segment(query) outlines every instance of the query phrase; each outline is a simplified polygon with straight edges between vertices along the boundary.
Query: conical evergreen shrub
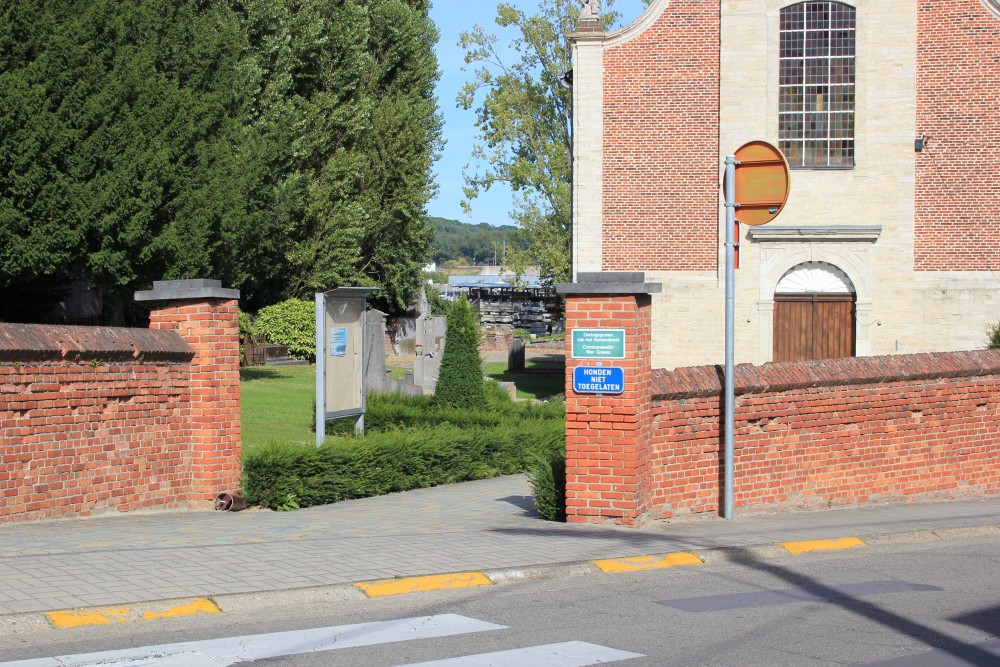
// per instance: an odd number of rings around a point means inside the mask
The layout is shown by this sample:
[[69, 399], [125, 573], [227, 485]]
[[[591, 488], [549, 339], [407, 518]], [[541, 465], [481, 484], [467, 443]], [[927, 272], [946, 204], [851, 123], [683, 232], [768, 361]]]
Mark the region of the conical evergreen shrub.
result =
[[479, 328], [469, 303], [464, 296], [453, 302], [448, 313], [445, 346], [434, 396], [434, 404], [436, 408], [457, 408], [479, 410], [487, 408], [482, 361], [479, 354]]

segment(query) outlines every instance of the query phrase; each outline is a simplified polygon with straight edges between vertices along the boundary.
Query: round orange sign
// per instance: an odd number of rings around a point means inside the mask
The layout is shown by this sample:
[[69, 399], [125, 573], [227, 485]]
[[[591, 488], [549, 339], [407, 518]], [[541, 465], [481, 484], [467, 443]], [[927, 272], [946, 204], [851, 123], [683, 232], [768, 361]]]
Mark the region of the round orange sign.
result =
[[790, 186], [790, 176], [788, 164], [782, 152], [767, 142], [753, 141], [742, 146], [734, 154], [737, 161], [735, 169], [735, 187], [736, 217], [738, 221], [753, 226], [763, 225], [774, 219], [784, 207], [788, 197]]

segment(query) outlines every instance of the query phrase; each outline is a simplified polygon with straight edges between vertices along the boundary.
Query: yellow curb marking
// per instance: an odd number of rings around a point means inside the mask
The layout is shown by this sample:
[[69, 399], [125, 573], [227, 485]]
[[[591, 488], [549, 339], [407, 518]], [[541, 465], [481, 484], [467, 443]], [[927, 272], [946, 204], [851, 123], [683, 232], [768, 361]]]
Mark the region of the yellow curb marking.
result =
[[791, 553], [797, 555], [817, 551], [845, 549], [868, 546], [858, 538], [850, 537], [842, 538], [780, 543], [781, 546]]
[[189, 602], [173, 606], [161, 611], [144, 611], [140, 617], [138, 611], [128, 607], [108, 607], [44, 612], [50, 623], [56, 629], [65, 629], [88, 626], [95, 626], [130, 622], [140, 620], [155, 620], [165, 618], [174, 618], [202, 613], [216, 614], [222, 611], [217, 604], [206, 598], [193, 598]]
[[155, 620], [165, 618], [173, 618], [194, 615], [199, 613], [214, 614], [218, 614], [222, 611], [215, 602], [205, 598], [195, 598], [190, 603], [175, 606], [162, 612], [147, 611], [142, 615], [142, 620]]
[[480, 572], [465, 572], [459, 573], [392, 579], [355, 583], [355, 586], [361, 589], [370, 597], [377, 597], [435, 590], [440, 590], [492, 585], [492, 581]]
[[610, 573], [638, 571], [671, 567], [677, 566], [702, 564], [704, 561], [693, 553], [685, 552], [676, 552], [667, 554], [642, 556], [626, 558], [599, 560], [591, 561], [594, 565], [604, 572]]
[[129, 607], [119, 608], [99, 608], [45, 612], [45, 616], [55, 628], [64, 629], [86, 626], [105, 625], [115, 622], [121, 623], [126, 622], [129, 611]]

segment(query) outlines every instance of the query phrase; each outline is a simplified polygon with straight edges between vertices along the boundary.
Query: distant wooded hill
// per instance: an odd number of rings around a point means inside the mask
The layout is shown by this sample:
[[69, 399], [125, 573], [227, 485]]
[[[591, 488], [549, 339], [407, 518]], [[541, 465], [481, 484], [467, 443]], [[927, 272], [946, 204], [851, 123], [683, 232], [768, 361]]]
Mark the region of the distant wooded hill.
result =
[[436, 217], [427, 218], [434, 228], [435, 237], [431, 245], [431, 261], [441, 264], [450, 261], [471, 265], [488, 265], [503, 263], [504, 248], [510, 249], [514, 247], [515, 226], [492, 226], [486, 223], [469, 224], [458, 221]]

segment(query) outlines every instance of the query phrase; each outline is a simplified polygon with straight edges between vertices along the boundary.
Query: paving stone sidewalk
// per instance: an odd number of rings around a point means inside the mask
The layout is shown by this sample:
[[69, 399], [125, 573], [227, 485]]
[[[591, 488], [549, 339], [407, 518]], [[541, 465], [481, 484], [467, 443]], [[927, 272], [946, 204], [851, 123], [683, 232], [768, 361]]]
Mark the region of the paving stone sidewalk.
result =
[[541, 521], [534, 513], [525, 477], [512, 476], [345, 502], [287, 513], [261, 511], [144, 513], [62, 521], [0, 526], [0, 615], [233, 593], [283, 590], [421, 574], [525, 567], [683, 550], [742, 546], [814, 538], [869, 535], [973, 526], [1000, 526], [1000, 499], [953, 502], [928, 502], [793, 514], [740, 517], [735, 520], [706, 519], [656, 524], [641, 530], [600, 526], [564, 525]]

